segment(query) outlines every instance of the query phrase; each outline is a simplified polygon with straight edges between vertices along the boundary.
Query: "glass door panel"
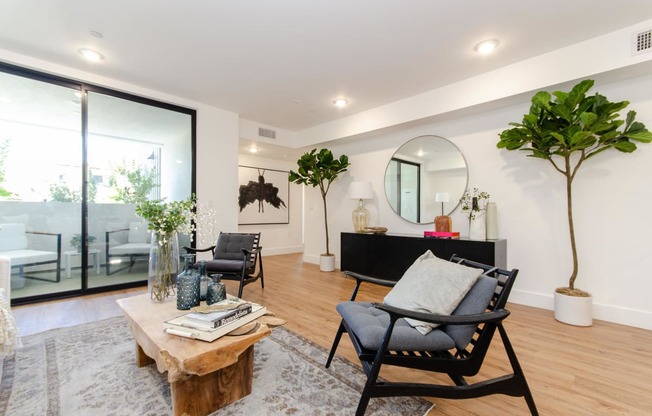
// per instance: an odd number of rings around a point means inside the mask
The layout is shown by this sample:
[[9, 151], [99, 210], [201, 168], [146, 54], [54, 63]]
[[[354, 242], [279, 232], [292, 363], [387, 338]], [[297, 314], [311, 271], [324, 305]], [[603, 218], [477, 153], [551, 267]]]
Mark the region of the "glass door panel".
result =
[[0, 71], [0, 255], [9, 257], [12, 263], [11, 286], [12, 299], [36, 298], [62, 292], [79, 291], [81, 287], [78, 256], [73, 244], [81, 232], [82, 172], [81, 95], [77, 88], [44, 82]]
[[[147, 281], [150, 238], [146, 223], [134, 213], [139, 198], [175, 200], [187, 199], [192, 193], [192, 119], [189, 114], [128, 100], [98, 92], [88, 91], [88, 134], [87, 157], [89, 174], [88, 223], [88, 234], [96, 238], [89, 251], [89, 265], [92, 256], [98, 256], [102, 267], [98, 270], [88, 270], [88, 288]], [[189, 236], [179, 236], [181, 246], [189, 244]]]

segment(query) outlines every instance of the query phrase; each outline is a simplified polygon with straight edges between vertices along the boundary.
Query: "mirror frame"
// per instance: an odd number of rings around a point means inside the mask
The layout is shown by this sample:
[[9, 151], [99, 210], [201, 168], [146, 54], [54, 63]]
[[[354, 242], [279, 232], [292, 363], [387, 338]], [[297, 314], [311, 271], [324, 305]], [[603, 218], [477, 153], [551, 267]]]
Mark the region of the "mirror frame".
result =
[[[384, 181], [384, 190], [387, 201], [393, 211], [404, 220], [416, 224], [433, 224], [435, 216], [442, 214], [441, 209], [436, 209], [439, 204], [434, 202], [436, 190], [431, 190], [423, 184], [424, 173], [422, 167], [436, 159], [432, 156], [427, 158], [435, 152], [436, 143], [445, 144], [450, 152], [454, 152], [453, 157], [444, 155], [444, 160], [448, 159], [449, 163], [463, 163], [458, 167], [447, 168], [451, 170], [464, 169], [464, 174], [453, 180], [463, 182], [463, 186], [455, 185], [454, 191], [450, 191], [450, 200], [444, 209], [444, 214], [449, 215], [458, 207], [460, 199], [468, 187], [469, 171], [467, 161], [460, 149], [448, 139], [435, 135], [422, 135], [410, 139], [396, 149], [389, 161], [385, 170]], [[417, 222], [397, 212], [388, 192], [388, 175], [392, 175], [390, 170], [394, 161], [404, 162], [409, 165], [418, 165], [420, 172], [417, 179]], [[423, 147], [423, 142], [432, 137], [435, 144], [429, 147]], [[425, 210], [423, 200], [434, 201], [428, 204]], [[423, 152], [422, 157], [417, 154], [417, 149]], [[407, 152], [413, 152], [413, 156], [406, 156]], [[400, 178], [400, 173], [392, 176]], [[425, 220], [420, 221], [421, 217]]]

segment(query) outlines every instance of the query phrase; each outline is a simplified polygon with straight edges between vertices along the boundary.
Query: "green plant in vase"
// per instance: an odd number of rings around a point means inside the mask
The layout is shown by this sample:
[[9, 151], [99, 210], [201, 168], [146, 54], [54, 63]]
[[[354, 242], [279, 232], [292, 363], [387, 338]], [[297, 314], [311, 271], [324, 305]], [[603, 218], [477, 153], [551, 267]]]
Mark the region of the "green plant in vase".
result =
[[[78, 251], [76, 252], [81, 252], [81, 250], [83, 243], [83, 239], [81, 234], [74, 234], [70, 241], [70, 245]], [[88, 235], [86, 239], [87, 242], [89, 246], [95, 242], [97, 238], [91, 235]]]
[[167, 202], [163, 200], [140, 200], [136, 206], [136, 214], [148, 222], [148, 228], [152, 233], [152, 247], [150, 255], [150, 267], [148, 286], [152, 299], [158, 301], [162, 301], [174, 294], [174, 280], [179, 268], [179, 260], [178, 233], [183, 233], [192, 236], [194, 229], [194, 220], [196, 205], [196, 199], [194, 194], [186, 200]]

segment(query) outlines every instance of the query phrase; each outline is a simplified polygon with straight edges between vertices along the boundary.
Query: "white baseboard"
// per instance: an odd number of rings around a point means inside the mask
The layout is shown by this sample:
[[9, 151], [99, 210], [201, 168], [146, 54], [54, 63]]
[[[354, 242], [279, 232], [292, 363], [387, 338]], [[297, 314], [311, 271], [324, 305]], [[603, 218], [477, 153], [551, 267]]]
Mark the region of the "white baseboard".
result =
[[[594, 319], [650, 330], [652, 330], [652, 312], [639, 310], [620, 306], [601, 304], [593, 302], [593, 315]], [[553, 294], [546, 295], [533, 292], [517, 290], [512, 290], [509, 301], [513, 303], [519, 304], [551, 310], [554, 308]]]

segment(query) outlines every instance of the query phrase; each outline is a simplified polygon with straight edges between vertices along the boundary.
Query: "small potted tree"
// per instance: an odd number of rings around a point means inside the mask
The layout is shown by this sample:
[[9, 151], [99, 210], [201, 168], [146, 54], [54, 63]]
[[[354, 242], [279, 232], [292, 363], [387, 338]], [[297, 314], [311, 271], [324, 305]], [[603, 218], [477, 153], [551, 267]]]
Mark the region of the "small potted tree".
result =
[[635, 121], [636, 112], [630, 110], [623, 121], [618, 112], [630, 105], [628, 101], [612, 102], [600, 94], [587, 95], [588, 90], [594, 85], [594, 80], [584, 80], [574, 86], [570, 92], [554, 91], [554, 101], [548, 92], [539, 92], [534, 95], [529, 113], [525, 115], [521, 123], [509, 123], [514, 127], [502, 132], [497, 147], [509, 150], [522, 150], [529, 153], [527, 156], [548, 161], [552, 167], [566, 177], [567, 209], [573, 267], [569, 280], [568, 287], [557, 288], [555, 292], [555, 318], [566, 323], [582, 326], [592, 325], [592, 299], [589, 293], [575, 287], [575, 283], [578, 273], [578, 261], [573, 220], [572, 189], [573, 180], [583, 162], [611, 148], [630, 154], [638, 148], [634, 142], [650, 143], [652, 135], [642, 123]]
[[291, 170], [289, 173], [289, 181], [298, 184], [304, 184], [314, 187], [318, 186], [323, 200], [326, 250], [320, 257], [320, 270], [325, 271], [333, 271], [335, 268], [335, 256], [330, 252], [329, 247], [328, 215], [327, 210], [327, 196], [331, 183], [337, 178], [339, 174], [345, 172], [350, 164], [346, 155], [341, 155], [337, 160], [329, 149], [322, 149], [318, 152], [315, 149], [305, 154], [297, 161], [298, 167], [296, 172]]

